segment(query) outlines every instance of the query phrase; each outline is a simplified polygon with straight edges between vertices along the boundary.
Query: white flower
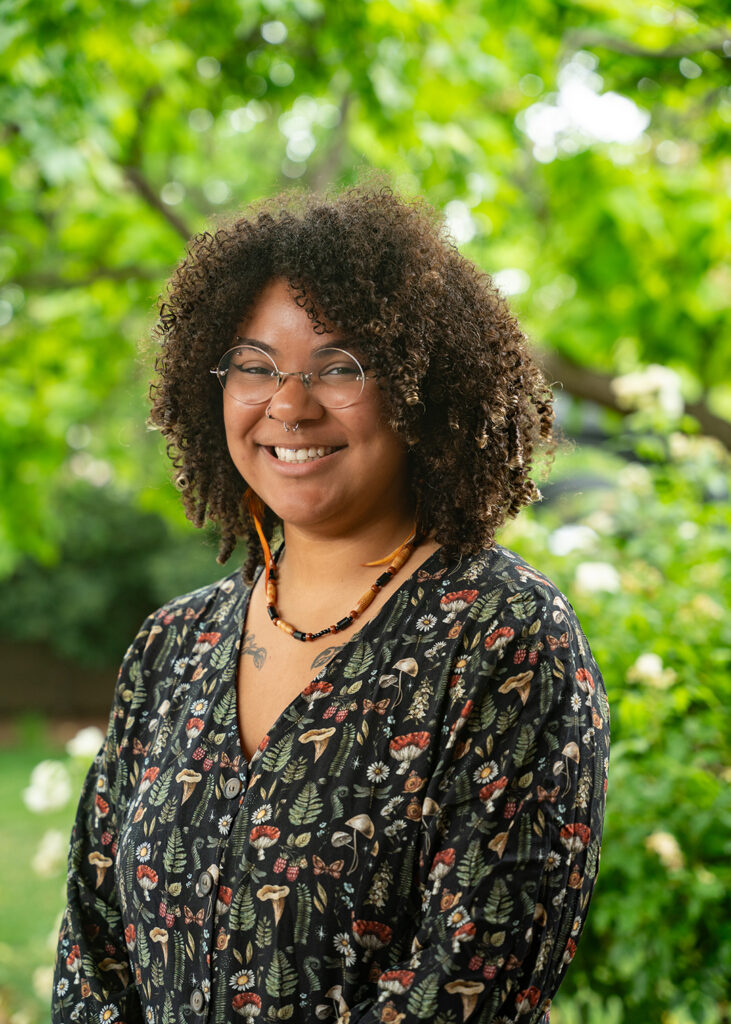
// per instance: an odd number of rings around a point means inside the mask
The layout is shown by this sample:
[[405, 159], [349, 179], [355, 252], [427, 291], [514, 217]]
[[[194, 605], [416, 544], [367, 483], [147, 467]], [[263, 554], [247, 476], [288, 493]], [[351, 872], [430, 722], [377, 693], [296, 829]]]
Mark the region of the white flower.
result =
[[34, 767], [31, 773], [29, 787], [24, 790], [23, 799], [29, 810], [38, 813], [42, 813], [59, 809], [65, 806], [71, 796], [72, 790], [71, 781], [68, 770], [62, 762], [55, 760], [44, 760]]
[[581, 706], [581, 699], [578, 694], [572, 694], [570, 701], [572, 709], [575, 712], [579, 710]]
[[239, 972], [230, 979], [229, 984], [232, 988], [239, 992], [245, 991], [253, 986], [255, 982], [255, 976], [253, 970], [249, 968], [242, 968]]
[[117, 1008], [112, 1004], [106, 1004], [99, 1012], [98, 1019], [101, 1024], [108, 1024], [118, 1018], [119, 1012]]
[[676, 418], [683, 414], [684, 402], [681, 389], [681, 377], [673, 370], [659, 364], [651, 364], [644, 369], [623, 375], [612, 380], [610, 385], [620, 406], [627, 409], [658, 409], [669, 417]]
[[355, 963], [356, 959], [355, 953], [350, 943], [350, 939], [348, 933], [340, 933], [335, 936], [333, 940], [337, 954], [338, 953], [344, 958], [346, 966], [351, 966]]
[[576, 550], [585, 551], [594, 547], [599, 539], [597, 533], [589, 526], [578, 524], [566, 524], [553, 531], [548, 537], [547, 546], [554, 555], [563, 556]]
[[446, 645], [446, 641], [437, 641], [433, 646], [426, 650], [425, 656], [430, 659], [436, 656]]
[[373, 763], [367, 768], [366, 773], [368, 780], [373, 783], [386, 781], [390, 773], [390, 767], [381, 761], [378, 761]]
[[627, 681], [644, 683], [663, 690], [671, 685], [677, 677], [676, 672], [669, 668], [665, 669], [661, 658], [653, 652], [645, 652], [637, 658], [635, 662], [628, 670], [626, 675]]
[[104, 735], [98, 727], [94, 726], [91, 726], [80, 729], [67, 743], [66, 748], [67, 753], [72, 756], [87, 758], [91, 758], [95, 757], [104, 741]]
[[144, 841], [136, 847], [136, 855], [139, 860], [144, 863], [149, 861], [152, 851], [150, 841]]
[[32, 862], [32, 868], [37, 875], [44, 877], [49, 877], [55, 874], [63, 863], [68, 848], [67, 839], [61, 831], [56, 829], [50, 829], [44, 833]]
[[232, 817], [230, 814], [226, 814], [219, 818], [218, 825], [219, 832], [223, 835], [227, 835], [230, 830], [232, 823]]
[[492, 780], [498, 774], [498, 766], [495, 761], [488, 761], [490, 762], [485, 762], [473, 773], [473, 780], [478, 783], [484, 784]]
[[427, 632], [435, 626], [437, 622], [437, 618], [433, 615], [427, 614], [418, 619], [416, 623], [416, 629], [422, 632]]
[[271, 804], [265, 803], [258, 808], [252, 815], [252, 821], [257, 824], [260, 824], [267, 821], [271, 817], [272, 811]]
[[681, 870], [685, 864], [682, 851], [675, 836], [668, 832], [662, 831], [657, 831], [645, 838], [645, 847], [650, 851], [656, 853], [664, 867], [668, 870]]
[[577, 566], [575, 576], [575, 585], [577, 589], [590, 593], [597, 592], [617, 592], [620, 588], [620, 577], [615, 567], [609, 563], [603, 562], [582, 562]]
[[190, 707], [191, 714], [198, 716], [204, 714], [208, 707], [208, 700], [203, 698], [199, 698], [192, 703]]
[[69, 988], [69, 981], [65, 978], [61, 978], [57, 984], [56, 989], [57, 995], [61, 996], [61, 997], [65, 995]]

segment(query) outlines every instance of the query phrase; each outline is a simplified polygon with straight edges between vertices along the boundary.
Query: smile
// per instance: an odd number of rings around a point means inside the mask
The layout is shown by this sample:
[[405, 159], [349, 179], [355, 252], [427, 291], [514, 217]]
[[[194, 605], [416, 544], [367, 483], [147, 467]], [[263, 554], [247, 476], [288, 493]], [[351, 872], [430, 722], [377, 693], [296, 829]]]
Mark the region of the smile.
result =
[[333, 453], [339, 449], [335, 447], [324, 446], [312, 447], [293, 448], [274, 446], [272, 450], [278, 460], [290, 463], [303, 463], [317, 460]]

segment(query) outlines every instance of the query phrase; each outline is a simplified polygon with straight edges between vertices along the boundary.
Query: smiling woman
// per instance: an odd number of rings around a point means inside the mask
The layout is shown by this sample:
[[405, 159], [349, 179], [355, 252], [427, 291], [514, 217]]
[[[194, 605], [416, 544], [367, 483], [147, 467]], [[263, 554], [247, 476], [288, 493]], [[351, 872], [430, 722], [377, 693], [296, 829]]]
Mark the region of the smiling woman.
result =
[[107, 737], [85, 783], [70, 848], [67, 907], [59, 938], [53, 1019], [165, 1024], [180, 1019], [228, 1024], [242, 1017], [345, 1024], [447, 1020], [547, 1022], [550, 1004], [576, 948], [597, 874], [608, 761], [608, 710], [601, 676], [569, 601], [539, 572], [493, 540], [498, 525], [538, 495], [529, 475], [535, 445], [551, 440], [552, 402], [516, 322], [489, 279], [455, 250], [426, 204], [401, 200], [388, 190], [354, 189], [330, 199], [304, 195], [278, 197], [214, 233], [194, 238], [161, 306], [152, 419], [167, 439], [186, 511], [199, 526], [208, 517], [221, 527], [221, 562], [244, 540], [246, 563], [218, 583], [172, 600], [142, 624], [120, 671]]

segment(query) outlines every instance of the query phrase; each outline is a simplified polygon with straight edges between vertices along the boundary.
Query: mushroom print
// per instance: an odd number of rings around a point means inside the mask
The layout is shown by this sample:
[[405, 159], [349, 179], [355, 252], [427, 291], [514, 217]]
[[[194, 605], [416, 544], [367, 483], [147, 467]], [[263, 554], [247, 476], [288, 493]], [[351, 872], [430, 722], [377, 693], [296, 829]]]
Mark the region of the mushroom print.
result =
[[398, 673], [398, 693], [397, 698], [393, 706], [394, 709], [400, 702], [402, 698], [402, 673], [405, 673], [413, 678], [418, 674], [418, 663], [412, 658], [404, 658], [395, 663], [394, 667]]
[[389, 751], [392, 757], [400, 763], [396, 774], [406, 774], [414, 760], [428, 747], [431, 737], [428, 732], [423, 731], [405, 734], [394, 738], [389, 745]]
[[370, 817], [365, 814], [361, 814], [348, 819], [344, 825], [353, 829], [353, 860], [347, 873], [350, 874], [356, 869], [358, 861], [357, 850], [357, 833], [361, 833], [367, 839], [371, 839], [374, 834], [374, 826]]
[[235, 684], [251, 589], [239, 571], [166, 605], [145, 622], [120, 669], [106, 740], [84, 784], [72, 839], [67, 905], [61, 922], [51, 1024], [78, 1020], [164, 1024], [180, 1020], [352, 1024], [365, 1020], [389, 1024], [472, 1023], [483, 1020], [546, 1024], [546, 1011], [576, 951], [598, 869], [607, 772], [609, 720], [602, 678], [568, 600], [513, 553], [498, 545], [488, 551], [449, 560], [436, 551], [381, 604], [376, 615], [313, 671], [250, 755], [242, 749], [238, 725], [248, 712]]
[[462, 590], [462, 591], [450, 593], [444, 596], [441, 600], [440, 605], [442, 612], [446, 612], [444, 623], [453, 623], [459, 614], [467, 609], [475, 600], [478, 596], [478, 590]]
[[474, 1010], [477, 1004], [477, 997], [485, 988], [484, 983], [475, 981], [471, 981], [459, 979], [445, 984], [445, 990], [451, 994], [456, 994], [461, 997], [463, 1009], [462, 1021], [466, 1021]]

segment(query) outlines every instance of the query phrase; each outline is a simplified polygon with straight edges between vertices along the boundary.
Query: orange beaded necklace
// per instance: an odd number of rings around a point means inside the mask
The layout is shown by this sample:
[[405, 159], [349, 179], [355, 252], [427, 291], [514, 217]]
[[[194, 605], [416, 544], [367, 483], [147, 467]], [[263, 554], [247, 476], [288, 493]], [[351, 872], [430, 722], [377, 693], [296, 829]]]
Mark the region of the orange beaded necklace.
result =
[[340, 632], [349, 626], [372, 602], [377, 594], [383, 587], [406, 563], [415, 549], [417, 535], [415, 527], [407, 539], [394, 551], [384, 558], [364, 565], [375, 566], [391, 561], [387, 568], [360, 598], [350, 613], [332, 625], [314, 633], [300, 630], [290, 623], [280, 618], [276, 607], [277, 595], [277, 564], [271, 553], [260, 519], [255, 510], [256, 497], [249, 497], [249, 510], [262, 546], [265, 564], [265, 588], [267, 612], [274, 625], [295, 639], [303, 642], [315, 640], [327, 634]]

